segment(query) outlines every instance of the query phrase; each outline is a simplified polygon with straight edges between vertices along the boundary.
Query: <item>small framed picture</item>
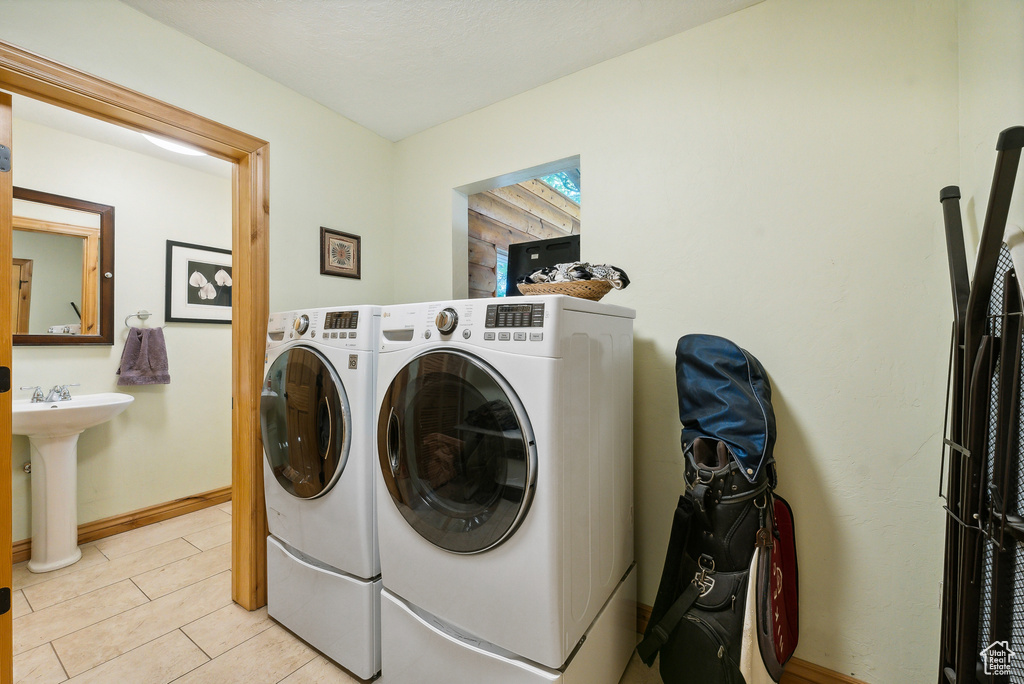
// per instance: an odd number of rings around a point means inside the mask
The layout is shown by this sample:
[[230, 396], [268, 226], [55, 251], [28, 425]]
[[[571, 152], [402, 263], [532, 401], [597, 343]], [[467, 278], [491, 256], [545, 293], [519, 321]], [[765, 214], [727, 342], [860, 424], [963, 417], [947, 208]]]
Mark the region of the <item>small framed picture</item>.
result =
[[361, 279], [361, 240], [360, 236], [320, 227], [320, 242], [321, 274]]
[[230, 323], [232, 311], [232, 258], [230, 250], [167, 240], [166, 248], [165, 322]]

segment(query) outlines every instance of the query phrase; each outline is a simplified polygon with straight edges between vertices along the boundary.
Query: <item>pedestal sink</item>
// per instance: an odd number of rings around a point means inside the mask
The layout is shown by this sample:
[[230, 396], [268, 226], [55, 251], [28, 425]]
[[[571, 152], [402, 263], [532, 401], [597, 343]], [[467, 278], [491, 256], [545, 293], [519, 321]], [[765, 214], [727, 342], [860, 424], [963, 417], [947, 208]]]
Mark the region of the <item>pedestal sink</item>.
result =
[[31, 449], [32, 547], [28, 570], [38, 573], [47, 572], [76, 563], [82, 555], [78, 547], [77, 498], [77, 441], [82, 431], [105, 422], [125, 410], [134, 399], [131, 395], [119, 393], [100, 393], [75, 396], [65, 401], [32, 402], [27, 399], [13, 401], [12, 418], [12, 433], [29, 437]]

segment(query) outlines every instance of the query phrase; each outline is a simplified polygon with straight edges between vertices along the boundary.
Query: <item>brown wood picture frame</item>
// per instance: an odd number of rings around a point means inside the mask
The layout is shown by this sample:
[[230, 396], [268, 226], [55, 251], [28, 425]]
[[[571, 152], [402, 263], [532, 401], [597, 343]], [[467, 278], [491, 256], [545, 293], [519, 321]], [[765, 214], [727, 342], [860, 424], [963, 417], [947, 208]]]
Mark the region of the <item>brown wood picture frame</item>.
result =
[[321, 227], [320, 232], [320, 274], [359, 279], [361, 278], [361, 237], [356, 235]]

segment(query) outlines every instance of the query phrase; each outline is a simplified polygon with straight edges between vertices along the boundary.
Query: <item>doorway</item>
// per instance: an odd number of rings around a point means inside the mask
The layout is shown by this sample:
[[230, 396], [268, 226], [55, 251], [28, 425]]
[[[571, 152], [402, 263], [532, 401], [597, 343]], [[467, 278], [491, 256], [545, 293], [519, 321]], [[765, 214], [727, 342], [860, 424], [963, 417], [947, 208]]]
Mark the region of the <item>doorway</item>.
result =
[[[19, 387], [75, 382], [71, 396], [110, 391], [129, 394], [135, 399], [123, 416], [81, 433], [77, 445], [78, 545], [107, 537], [199, 504], [219, 505], [230, 496], [231, 436], [231, 347], [230, 306], [192, 306], [197, 315], [216, 311], [227, 324], [177, 323], [164, 306], [171, 271], [167, 271], [167, 240], [194, 243], [231, 252], [231, 163], [204, 155], [187, 155], [162, 149], [137, 132], [18, 95], [13, 96], [13, 140], [18, 162], [14, 167], [13, 258], [33, 259], [33, 278], [27, 328], [14, 336], [13, 364], [14, 406], [31, 395]], [[28, 437], [14, 436], [12, 481], [15, 599], [24, 580], [17, 567], [38, 548], [32, 538], [41, 523], [31, 514], [34, 487], [42, 487]], [[147, 386], [119, 387], [130, 380], [115, 373], [129, 337], [161, 335], [170, 372]], [[178, 274], [173, 284], [188, 286], [186, 274]], [[144, 322], [138, 315], [140, 311], [152, 313]]]
[[[265, 604], [265, 544], [266, 530], [262, 485], [262, 451], [259, 432], [258, 398], [262, 379], [263, 332], [268, 312], [269, 145], [265, 141], [122, 87], [0, 42], [0, 90], [55, 104], [121, 126], [181, 141], [235, 165], [232, 177], [232, 271], [236, 294], [232, 306], [232, 471], [232, 600], [251, 610]], [[11, 392], [0, 394], [0, 443], [9, 445], [0, 451], [0, 610], [5, 589], [8, 609], [0, 615], [0, 681], [12, 681], [12, 625], [9, 604], [11, 577]], [[0, 170], [0, 298], [12, 298], [12, 174]], [[12, 317], [0, 317], [0, 389], [10, 388]], [[0, 145], [11, 148], [11, 97], [0, 92]]]

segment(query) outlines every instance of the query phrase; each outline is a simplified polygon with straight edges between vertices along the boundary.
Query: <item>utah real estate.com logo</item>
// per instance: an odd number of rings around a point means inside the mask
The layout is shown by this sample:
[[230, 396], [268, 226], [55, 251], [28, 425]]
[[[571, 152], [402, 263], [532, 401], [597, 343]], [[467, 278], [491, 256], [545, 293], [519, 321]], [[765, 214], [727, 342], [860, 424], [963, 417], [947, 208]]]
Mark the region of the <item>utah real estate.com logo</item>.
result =
[[1011, 669], [1010, 664], [1016, 653], [1010, 649], [1008, 641], [995, 641], [988, 647], [981, 651], [980, 655], [984, 663], [984, 675], [1011, 675]]

